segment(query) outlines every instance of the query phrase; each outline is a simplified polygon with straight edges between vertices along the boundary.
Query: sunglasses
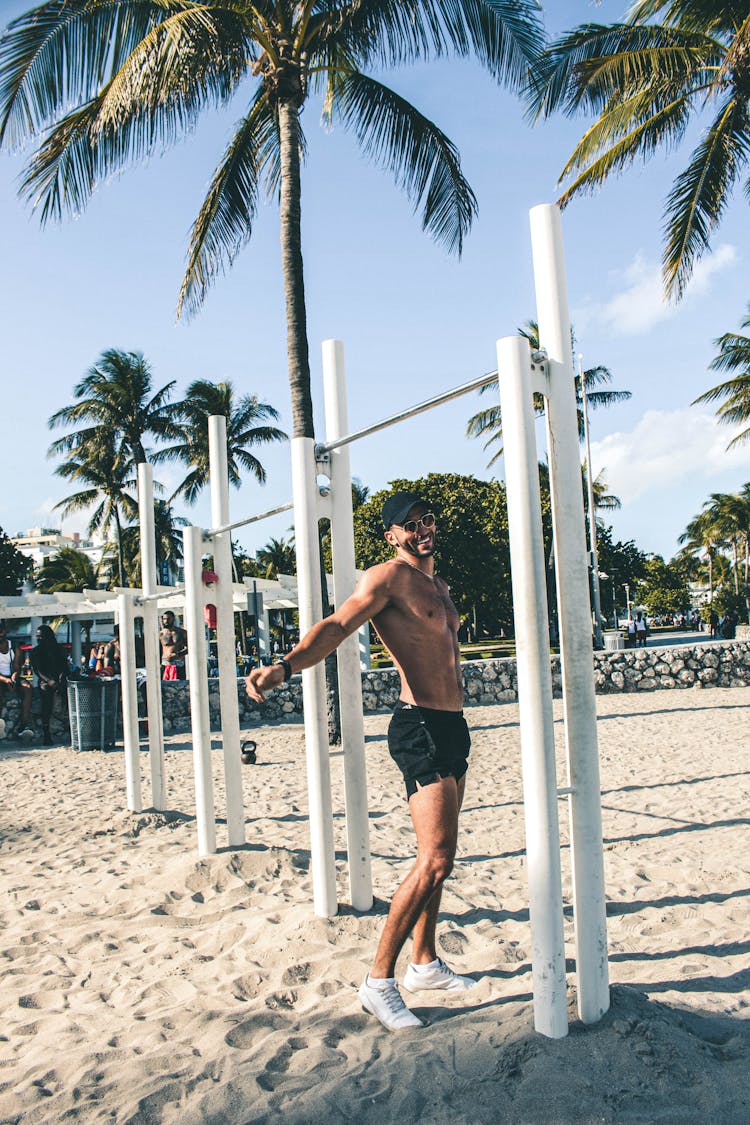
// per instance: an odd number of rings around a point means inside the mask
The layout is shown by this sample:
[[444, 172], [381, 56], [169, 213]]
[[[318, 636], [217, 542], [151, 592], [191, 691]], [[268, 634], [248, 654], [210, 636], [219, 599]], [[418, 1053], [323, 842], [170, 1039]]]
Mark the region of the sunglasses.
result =
[[420, 525], [425, 529], [429, 529], [435, 526], [436, 519], [433, 512], [426, 512], [423, 516], [415, 520], [408, 520], [401, 525], [404, 531], [410, 534], [415, 533], [418, 529]]

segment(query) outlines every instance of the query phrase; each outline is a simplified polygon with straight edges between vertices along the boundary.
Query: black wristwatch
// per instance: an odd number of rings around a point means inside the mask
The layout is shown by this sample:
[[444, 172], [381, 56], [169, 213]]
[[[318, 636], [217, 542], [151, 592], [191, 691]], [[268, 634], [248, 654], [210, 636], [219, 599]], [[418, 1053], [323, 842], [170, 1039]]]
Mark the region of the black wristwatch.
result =
[[282, 657], [278, 659], [277, 663], [283, 667], [284, 671], [284, 681], [285, 683], [289, 681], [293, 673], [291, 665], [285, 658]]

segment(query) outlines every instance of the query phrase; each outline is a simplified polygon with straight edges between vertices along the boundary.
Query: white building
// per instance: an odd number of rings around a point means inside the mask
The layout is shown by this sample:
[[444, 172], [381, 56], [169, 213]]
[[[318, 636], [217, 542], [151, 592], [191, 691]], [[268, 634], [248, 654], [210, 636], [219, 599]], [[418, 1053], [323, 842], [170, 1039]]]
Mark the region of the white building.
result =
[[47, 558], [53, 557], [64, 547], [76, 549], [87, 555], [94, 567], [98, 566], [103, 553], [103, 542], [81, 538], [78, 532], [64, 534], [61, 530], [45, 528], [31, 528], [24, 534], [9, 539], [17, 551], [32, 560], [35, 568], [41, 567]]

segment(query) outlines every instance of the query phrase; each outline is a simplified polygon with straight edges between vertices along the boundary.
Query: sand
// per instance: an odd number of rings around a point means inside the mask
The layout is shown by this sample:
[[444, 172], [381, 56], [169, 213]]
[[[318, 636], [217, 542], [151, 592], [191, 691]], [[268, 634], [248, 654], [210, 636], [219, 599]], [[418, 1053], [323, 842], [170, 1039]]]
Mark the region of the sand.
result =
[[[750, 818], [747, 723], [750, 688], [598, 697], [612, 1006], [600, 1024], [585, 1028], [576, 1018], [571, 911], [566, 910], [571, 1032], [555, 1042], [533, 1032], [517, 706], [474, 707], [467, 713], [475, 738], [456, 868], [444, 892], [439, 950], [456, 969], [483, 977], [469, 995], [406, 996], [430, 1027], [393, 1035], [362, 1011], [356, 999], [391, 894], [413, 860], [413, 836], [399, 778], [385, 747], [386, 716], [366, 717], [375, 910], [365, 917], [347, 907], [343, 814], [335, 814], [341, 912], [331, 921], [312, 916], [302, 726], [277, 724], [257, 729], [258, 765], [243, 767], [248, 844], [238, 851], [224, 849], [225, 827], [219, 823], [219, 854], [197, 859], [190, 743], [172, 738], [166, 750], [170, 813], [126, 812], [122, 754], [34, 748], [0, 751], [1, 824], [0, 965], [0, 1122], [236, 1123], [259, 1122], [514, 1122], [747, 1122], [750, 1118]], [[342, 809], [341, 755], [333, 754], [334, 808]], [[222, 809], [220, 749], [213, 752], [217, 809]], [[562, 848], [566, 901], [570, 901], [568, 848]], [[149, 763], [141, 755], [146, 795]], [[555, 730], [562, 746], [559, 703]]]

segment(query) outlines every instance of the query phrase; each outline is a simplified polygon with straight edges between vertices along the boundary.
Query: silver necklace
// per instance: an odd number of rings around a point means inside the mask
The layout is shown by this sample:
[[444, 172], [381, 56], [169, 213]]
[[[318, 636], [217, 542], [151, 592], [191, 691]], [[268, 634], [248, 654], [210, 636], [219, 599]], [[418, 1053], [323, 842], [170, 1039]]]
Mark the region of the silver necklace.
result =
[[419, 573], [424, 577], [430, 581], [434, 583], [435, 577], [437, 576], [429, 574], [423, 571], [419, 568], [410, 563], [403, 559], [397, 559], [397, 561], [402, 563], [411, 569]]

